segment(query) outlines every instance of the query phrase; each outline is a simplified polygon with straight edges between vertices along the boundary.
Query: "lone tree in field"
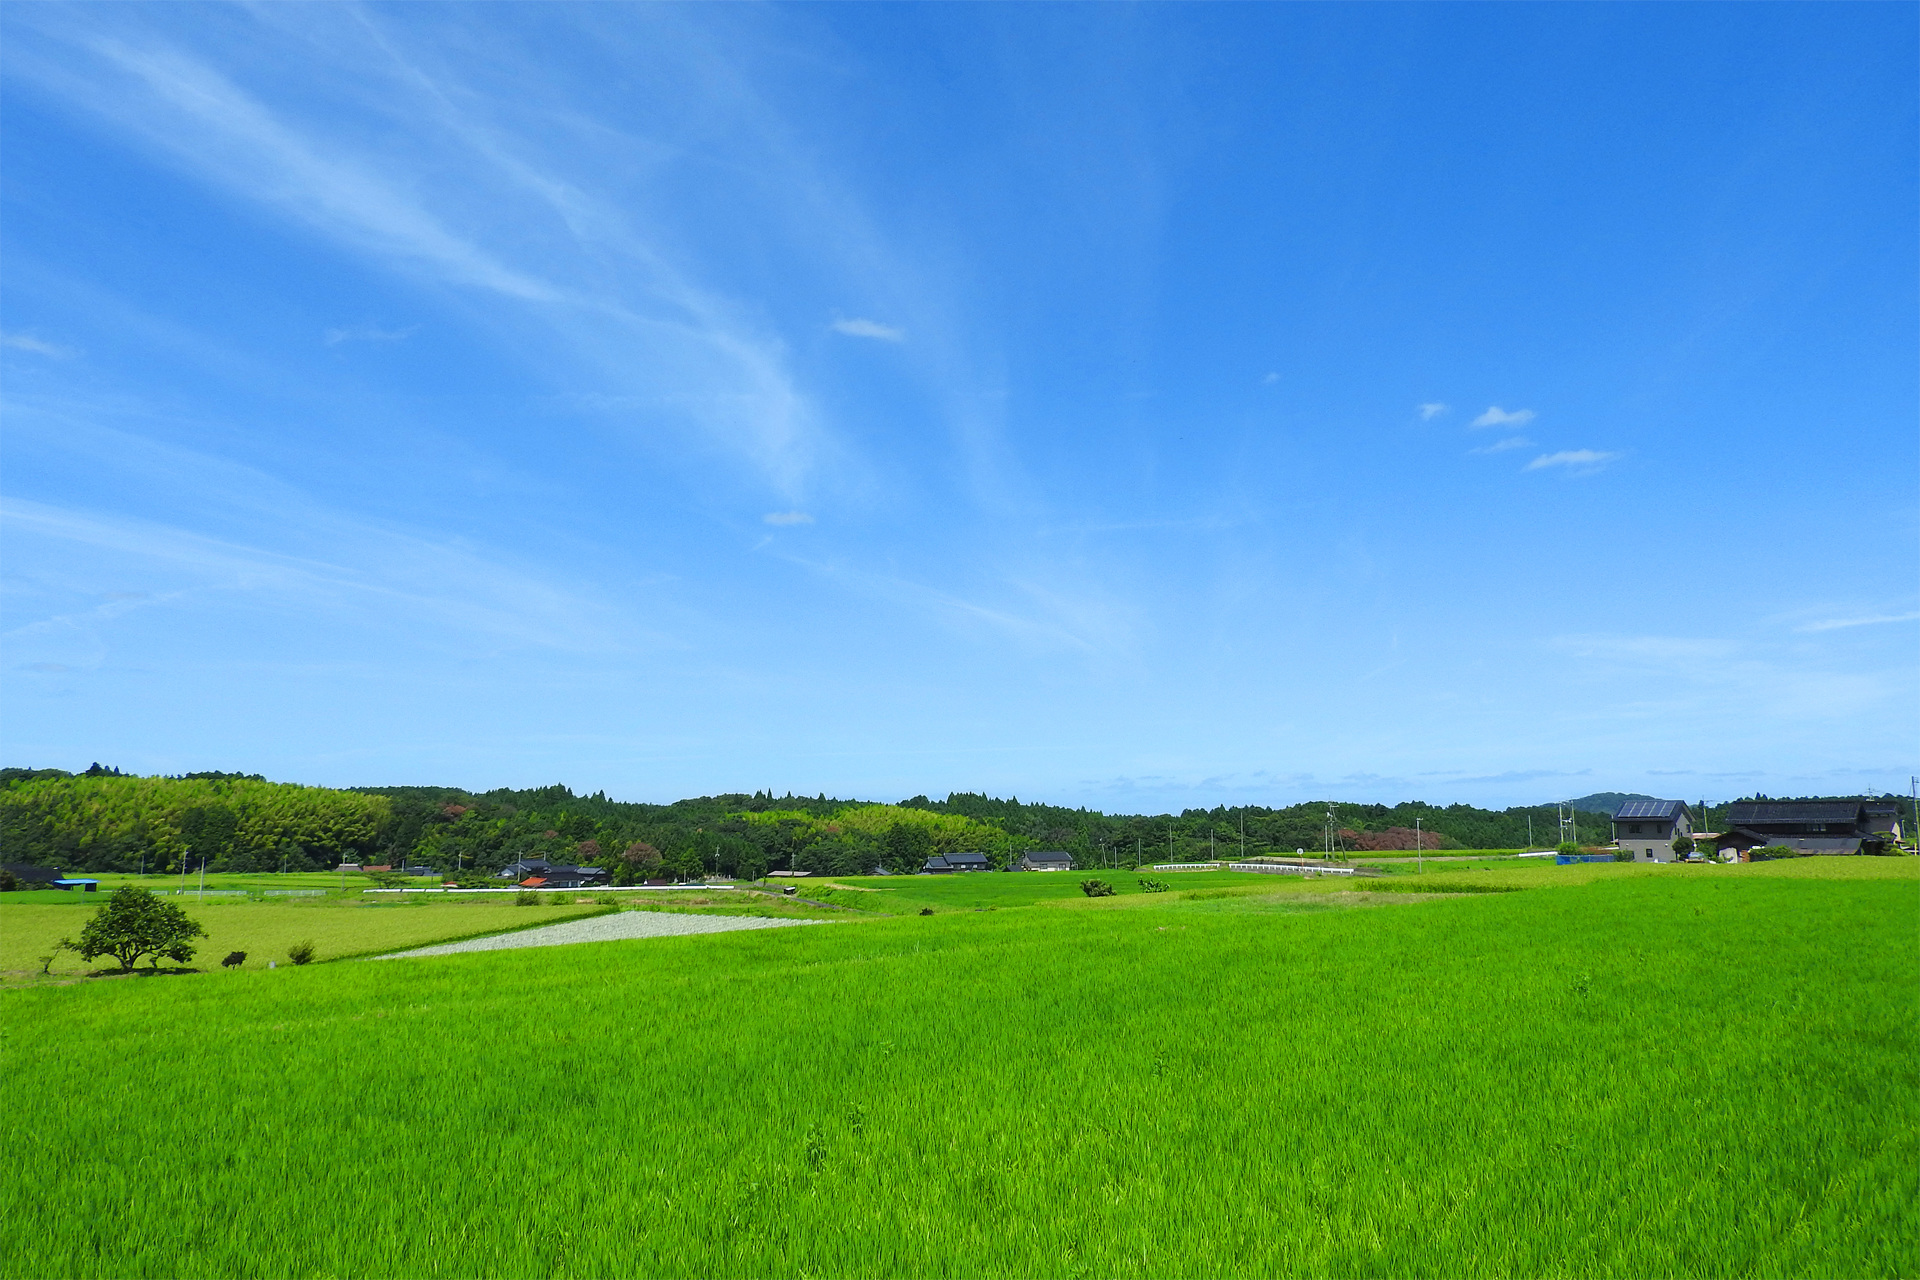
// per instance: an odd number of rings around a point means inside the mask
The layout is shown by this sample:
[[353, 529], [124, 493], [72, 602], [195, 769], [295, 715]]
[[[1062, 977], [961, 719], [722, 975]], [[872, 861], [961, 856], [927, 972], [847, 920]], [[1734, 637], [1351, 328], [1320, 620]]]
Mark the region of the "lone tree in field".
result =
[[139, 959], [151, 956], [154, 969], [162, 956], [181, 964], [192, 958], [195, 950], [189, 939], [206, 936], [206, 930], [178, 907], [160, 899], [146, 889], [125, 887], [116, 890], [110, 899], [86, 922], [75, 948], [85, 962], [107, 954], [119, 960], [122, 971], [131, 971]]

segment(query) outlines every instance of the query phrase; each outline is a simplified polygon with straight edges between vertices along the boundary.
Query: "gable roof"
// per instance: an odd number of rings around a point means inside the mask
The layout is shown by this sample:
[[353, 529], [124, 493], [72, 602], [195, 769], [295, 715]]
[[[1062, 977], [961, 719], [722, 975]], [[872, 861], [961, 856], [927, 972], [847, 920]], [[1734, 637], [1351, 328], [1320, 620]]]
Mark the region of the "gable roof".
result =
[[1860, 801], [1768, 801], [1734, 803], [1727, 808], [1729, 825], [1743, 825], [1755, 823], [1852, 823], [1860, 820], [1863, 806]]
[[990, 865], [989, 860], [984, 854], [976, 852], [958, 852], [944, 855], [945, 859], [950, 863], [957, 864], [978, 865]]
[[1675, 800], [1636, 800], [1624, 802], [1613, 816], [1615, 821], [1638, 819], [1675, 820], [1683, 814], [1691, 816], [1691, 810], [1684, 802]]
[[1034, 851], [1023, 855], [1025, 860], [1037, 862], [1072, 862], [1072, 855], [1064, 851]]

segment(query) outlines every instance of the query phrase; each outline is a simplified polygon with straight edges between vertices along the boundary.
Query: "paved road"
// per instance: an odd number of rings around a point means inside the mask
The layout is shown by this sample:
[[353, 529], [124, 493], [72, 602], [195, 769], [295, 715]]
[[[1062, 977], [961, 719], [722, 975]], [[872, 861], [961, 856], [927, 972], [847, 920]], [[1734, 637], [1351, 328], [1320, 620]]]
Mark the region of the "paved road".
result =
[[531, 947], [566, 945], [575, 943], [685, 935], [818, 924], [831, 922], [747, 917], [726, 917], [628, 911], [504, 934], [412, 949], [371, 958], [380, 960]]

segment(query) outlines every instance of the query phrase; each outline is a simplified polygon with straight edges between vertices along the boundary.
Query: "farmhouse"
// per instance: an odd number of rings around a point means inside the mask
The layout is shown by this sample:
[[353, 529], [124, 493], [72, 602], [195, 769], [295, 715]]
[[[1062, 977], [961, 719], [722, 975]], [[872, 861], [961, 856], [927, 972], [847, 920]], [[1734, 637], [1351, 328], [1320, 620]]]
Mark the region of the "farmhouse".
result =
[[961, 852], [933, 856], [928, 859], [923, 869], [924, 873], [941, 874], [961, 872], [988, 871], [993, 869], [986, 855], [976, 852]]
[[1684, 802], [1671, 800], [1627, 801], [1613, 816], [1613, 836], [1620, 849], [1631, 853], [1634, 861], [1670, 862], [1676, 860], [1671, 844], [1677, 836], [1691, 837], [1694, 829], [1694, 814]]
[[598, 867], [580, 867], [550, 862], [539, 858], [523, 858], [512, 863], [498, 873], [496, 878], [518, 881], [528, 888], [576, 889], [599, 886], [608, 883], [608, 872]]
[[[1898, 830], [1897, 815], [1889, 823], [1884, 816], [1869, 814], [1869, 803], [1857, 800], [1739, 802], [1728, 807], [1727, 831], [1716, 839], [1718, 849], [1738, 851], [1743, 857], [1757, 846], [1783, 845], [1809, 855], [1838, 855], [1882, 852]], [[1876, 818], [1883, 829], [1876, 830]]]
[[1036, 851], [1023, 855], [1018, 865], [1022, 871], [1066, 871], [1072, 868], [1072, 855], [1062, 851]]

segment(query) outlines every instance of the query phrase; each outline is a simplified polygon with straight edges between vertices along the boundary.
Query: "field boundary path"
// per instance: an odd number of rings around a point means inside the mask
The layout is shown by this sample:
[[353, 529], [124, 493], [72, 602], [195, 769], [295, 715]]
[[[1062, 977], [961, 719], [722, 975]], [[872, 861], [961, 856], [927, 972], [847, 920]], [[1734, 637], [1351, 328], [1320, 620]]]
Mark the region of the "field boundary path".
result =
[[374, 961], [494, 950], [567, 945], [579, 943], [636, 939], [830, 923], [822, 921], [743, 917], [696, 916], [646, 912], [621, 912], [520, 931], [409, 949], [367, 958]]

